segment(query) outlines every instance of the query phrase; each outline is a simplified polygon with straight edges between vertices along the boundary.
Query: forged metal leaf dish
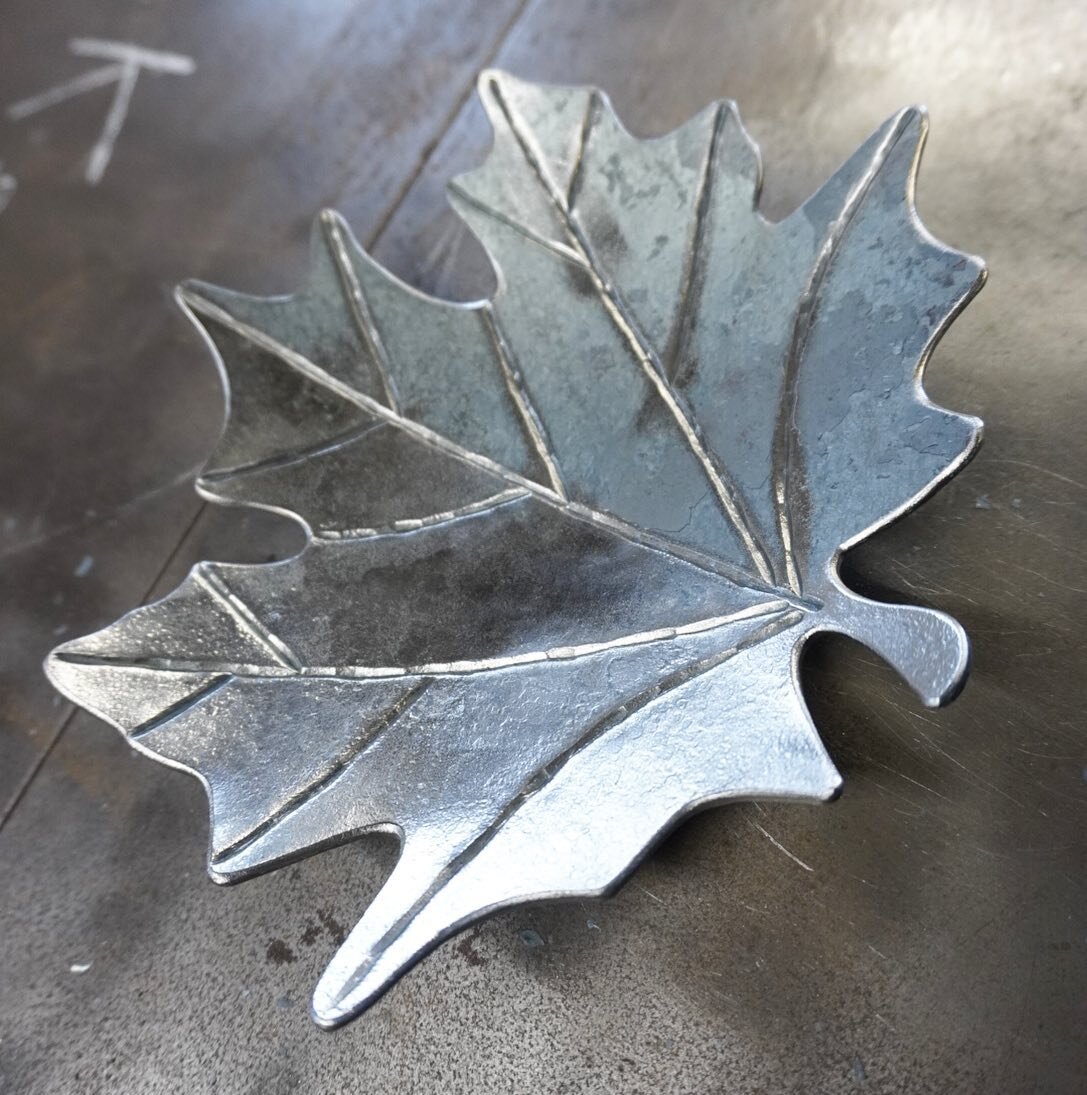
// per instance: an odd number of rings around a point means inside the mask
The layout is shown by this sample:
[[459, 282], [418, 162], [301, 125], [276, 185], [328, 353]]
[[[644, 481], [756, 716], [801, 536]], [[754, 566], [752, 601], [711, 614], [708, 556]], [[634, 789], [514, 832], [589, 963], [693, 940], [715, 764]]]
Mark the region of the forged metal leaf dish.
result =
[[486, 165], [451, 184], [451, 201], [493, 257], [500, 287], [492, 300], [465, 306], [428, 298], [395, 279], [361, 251], [335, 213], [318, 220], [309, 286], [294, 298], [262, 300], [190, 283], [179, 297], [211, 342], [229, 392], [228, 423], [198, 487], [208, 499], [273, 508], [304, 522], [309, 542], [295, 559], [268, 565], [199, 564], [175, 593], [51, 654], [47, 672], [61, 692], [120, 728], [137, 749], [200, 777], [211, 800], [210, 874], [218, 881], [236, 881], [370, 830], [395, 830], [404, 842], [396, 870], [321, 977], [312, 1006], [316, 1022], [331, 1027], [355, 1017], [437, 942], [488, 912], [516, 901], [610, 891], [669, 825], [700, 805], [743, 797], [832, 798], [841, 782], [811, 723], [797, 685], [798, 656], [806, 638], [824, 629], [852, 635], [891, 662], [929, 706], [954, 697], [969, 660], [963, 629], [939, 611], [872, 602], [847, 589], [836, 574], [841, 551], [908, 510], [966, 462], [980, 439], [980, 422], [933, 406], [920, 383], [933, 343], [984, 280], [981, 262], [933, 241], [914, 213], [913, 184], [927, 121], [917, 109], [894, 116], [809, 200], [779, 224], [758, 214], [759, 158], [731, 103], [714, 106], [662, 139], [635, 140], [596, 90], [534, 86], [486, 72], [479, 89], [496, 134]]

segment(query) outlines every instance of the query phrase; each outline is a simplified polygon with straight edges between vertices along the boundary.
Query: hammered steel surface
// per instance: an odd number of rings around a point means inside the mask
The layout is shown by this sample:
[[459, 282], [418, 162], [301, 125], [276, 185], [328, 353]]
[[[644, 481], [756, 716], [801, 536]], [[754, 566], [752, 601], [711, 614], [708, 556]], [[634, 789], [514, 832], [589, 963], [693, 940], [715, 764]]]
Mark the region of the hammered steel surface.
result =
[[[1082, 644], [1083, 430], [1083, 15], [1067, 5], [714, 4], [545, 3], [523, 5], [398, 5], [394, 15], [347, 3], [275, 15], [249, 4], [212, 11], [153, 4], [11, 10], [0, 89], [6, 106], [87, 71], [66, 52], [69, 37], [100, 36], [194, 57], [192, 76], [141, 74], [102, 182], [89, 189], [83, 171], [114, 91], [95, 89], [3, 128], [2, 169], [17, 185], [0, 217], [5, 308], [3, 741], [0, 768], [11, 805], [0, 838], [0, 915], [6, 945], [0, 1003], [0, 1076], [11, 1091], [541, 1090], [546, 1091], [1078, 1091], [1084, 1067]], [[925, 713], [889, 670], [837, 639], [818, 640], [806, 652], [803, 688], [846, 789], [832, 807], [734, 805], [699, 815], [657, 850], [616, 898], [504, 912], [441, 948], [357, 1023], [330, 1039], [311, 1027], [298, 986], [314, 979], [392, 866], [392, 848], [373, 837], [224, 891], [201, 883], [206, 801], [197, 784], [133, 757], [112, 730], [53, 706], [34, 665], [55, 641], [106, 624], [131, 603], [168, 594], [198, 559], [257, 562], [294, 553], [302, 540], [287, 522], [192, 506], [189, 479], [214, 440], [219, 402], [214, 373], [170, 310], [167, 287], [191, 272], [256, 292], [287, 291], [303, 281], [308, 210], [336, 204], [381, 262], [423, 289], [468, 300], [491, 291], [483, 255], [438, 200], [447, 178], [482, 162], [489, 130], [469, 95], [474, 70], [492, 62], [528, 78], [603, 84], [636, 134], [666, 133], [715, 97], [736, 98], [770, 168], [761, 206], [773, 220], [786, 215], [901, 103], [926, 102], [935, 120], [917, 205], [932, 232], [987, 256], [993, 279], [934, 355], [928, 385], [934, 401], [986, 419], [987, 448], [941, 495], [846, 558], [848, 583], [878, 598], [922, 601], [956, 615], [975, 641], [971, 685], [950, 709]], [[372, 156], [391, 133], [398, 151]]]
[[974, 453], [981, 423], [931, 405], [919, 382], [930, 349], [984, 278], [981, 262], [933, 242], [911, 204], [926, 124], [919, 110], [897, 113], [793, 214], [773, 224], [757, 212], [760, 160], [733, 104], [714, 105], [664, 138], [641, 142], [626, 132], [599, 89], [531, 85], [495, 71], [478, 80], [497, 138], [485, 165], [450, 184], [456, 206], [491, 254], [500, 286], [492, 299], [461, 306], [420, 295], [374, 264], [332, 212], [319, 218], [306, 290], [270, 300], [189, 284], [178, 297], [205, 331], [227, 381], [228, 424], [196, 486], [210, 500], [263, 506], [299, 519], [307, 547], [289, 562], [251, 566], [199, 564], [172, 595], [51, 653], [46, 671], [63, 694], [120, 728], [139, 751], [199, 776], [211, 799], [210, 875], [236, 881], [368, 832], [395, 831], [403, 848], [394, 873], [324, 973], [312, 1003], [315, 1021], [330, 1028], [358, 1015], [436, 943], [492, 911], [534, 899], [607, 894], [682, 815], [727, 799], [829, 799], [841, 785], [798, 694], [798, 660], [809, 637], [830, 630], [855, 637], [890, 661], [933, 708], [958, 694], [969, 656], [961, 626], [935, 610], [871, 601], [848, 590], [837, 576], [841, 551], [914, 505]]

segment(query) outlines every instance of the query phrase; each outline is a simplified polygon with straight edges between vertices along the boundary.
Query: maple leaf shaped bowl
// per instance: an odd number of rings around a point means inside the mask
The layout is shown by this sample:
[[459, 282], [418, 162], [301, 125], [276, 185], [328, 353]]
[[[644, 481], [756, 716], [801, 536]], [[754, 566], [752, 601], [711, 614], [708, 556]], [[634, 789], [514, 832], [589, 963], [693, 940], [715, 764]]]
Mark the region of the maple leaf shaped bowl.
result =
[[370, 831], [395, 831], [403, 845], [394, 872], [320, 978], [311, 1010], [326, 1028], [355, 1017], [442, 939], [497, 908], [540, 898], [609, 893], [676, 819], [708, 803], [755, 797], [828, 800], [841, 781], [811, 722], [797, 682], [803, 643], [820, 630], [849, 634], [893, 664], [929, 706], [951, 700], [967, 672], [968, 641], [956, 621], [927, 608], [877, 603], [848, 590], [837, 574], [841, 552], [911, 508], [964, 464], [980, 441], [980, 422], [930, 403], [921, 376], [934, 343], [984, 281], [982, 262], [935, 242], [918, 222], [912, 192], [927, 121], [918, 109], [893, 116], [796, 212], [773, 224], [758, 212], [760, 161], [732, 103], [717, 104], [661, 139], [634, 139], [597, 90], [535, 86], [489, 71], [478, 86], [496, 135], [485, 165], [450, 184], [452, 204], [486, 247], [499, 277], [494, 298], [465, 306], [430, 298], [397, 280], [365, 254], [333, 212], [317, 221], [309, 283], [297, 296], [264, 300], [192, 283], [178, 293], [218, 359], [230, 405], [223, 435], [197, 485], [205, 498], [284, 512], [303, 524], [308, 542], [294, 559], [267, 565], [198, 564], [176, 592], [50, 654], [46, 671], [63, 694], [120, 728], [137, 750], [198, 776], [211, 801], [210, 876], [234, 882]]

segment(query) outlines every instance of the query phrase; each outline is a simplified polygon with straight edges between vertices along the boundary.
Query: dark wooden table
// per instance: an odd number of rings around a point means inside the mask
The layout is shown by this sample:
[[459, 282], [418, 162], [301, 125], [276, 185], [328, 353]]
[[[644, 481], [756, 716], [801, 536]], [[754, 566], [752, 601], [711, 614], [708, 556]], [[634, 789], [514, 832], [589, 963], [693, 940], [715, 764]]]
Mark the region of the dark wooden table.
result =
[[[192, 58], [193, 73], [142, 71], [101, 181], [90, 186], [86, 172], [117, 83], [0, 122], [0, 391], [0, 1092], [894, 1092], [1082, 1092], [1087, 1072], [1087, 776], [1084, 726], [1085, 334], [1087, 12], [1056, 0], [892, 3], [533, 0], [191, 4], [7, 0], [0, 39], [0, 105], [7, 107], [110, 63], [71, 52], [71, 38], [111, 39]], [[484, 155], [490, 135], [471, 93], [476, 70], [494, 62], [524, 77], [603, 84], [635, 132], [663, 133], [717, 96], [735, 97], [765, 156], [767, 213], [791, 210], [884, 118], [907, 102], [926, 101], [934, 119], [918, 205], [937, 236], [989, 259], [991, 282], [936, 352], [928, 386], [938, 402], [986, 418], [987, 444], [970, 468], [921, 510], [854, 553], [851, 580], [869, 592], [921, 601], [955, 613], [976, 641], [974, 679], [952, 708], [925, 712], [888, 669], [846, 641], [822, 641], [804, 665], [805, 692], [847, 786], [839, 803], [820, 808], [747, 804], [704, 813], [665, 842], [615, 900], [535, 907], [501, 915], [431, 957], [360, 1021], [331, 1037], [311, 1026], [305, 1002], [322, 965], [392, 866], [393, 847], [377, 840], [347, 846], [231, 890], [205, 879], [206, 802], [196, 782], [132, 755], [115, 731], [61, 703], [38, 668], [47, 649], [170, 590], [197, 559], [261, 561], [296, 551], [302, 537], [286, 520], [202, 505], [190, 484], [221, 426], [222, 399], [213, 363], [170, 299], [173, 284], [192, 275], [253, 292], [288, 292], [302, 281], [310, 219], [324, 204], [340, 208], [382, 262], [425, 289], [464, 298], [487, 292], [491, 276], [478, 248], [444, 206], [442, 185]]]

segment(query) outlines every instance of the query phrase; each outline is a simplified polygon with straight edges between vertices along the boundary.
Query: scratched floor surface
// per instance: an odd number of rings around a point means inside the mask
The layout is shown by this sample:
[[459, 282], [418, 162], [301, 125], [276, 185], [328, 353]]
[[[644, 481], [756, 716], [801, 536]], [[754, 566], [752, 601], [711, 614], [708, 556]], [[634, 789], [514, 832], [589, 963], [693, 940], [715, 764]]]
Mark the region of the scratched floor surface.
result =
[[[1087, 15], [1059, 2], [770, 3], [475, 0], [199, 5], [9, 1], [0, 46], [0, 825], [0, 1092], [883, 1092], [1080, 1092], [1087, 1063], [1087, 786], [1083, 675], [1087, 313], [1084, 309]], [[936, 236], [989, 259], [991, 282], [933, 356], [928, 387], [937, 401], [987, 420], [987, 444], [973, 464], [934, 500], [850, 558], [851, 581], [869, 593], [924, 602], [956, 614], [976, 641], [973, 678], [962, 698], [942, 712], [924, 711], [889, 670], [844, 641], [819, 644], [805, 664], [805, 690], [847, 787], [834, 806], [743, 805], [704, 813], [665, 842], [615, 900], [536, 907], [502, 915], [441, 949], [362, 1019], [333, 1037], [316, 1031], [305, 1014], [308, 990], [392, 865], [392, 846], [377, 840], [348, 846], [230, 890], [205, 878], [206, 802], [196, 782], [132, 755], [114, 731], [59, 702], [38, 670], [46, 650], [172, 588], [200, 558], [262, 561], [294, 552], [301, 538], [288, 522], [203, 506], [190, 485], [221, 424], [222, 400], [212, 361], [171, 302], [171, 286], [190, 275], [256, 292], [288, 292], [302, 280], [310, 218], [324, 204], [339, 208], [385, 264], [427, 290], [465, 298], [489, 289], [482, 253], [442, 204], [443, 181], [480, 161], [490, 136], [470, 90], [476, 70], [493, 62], [527, 78], [601, 83], [635, 132], [662, 133], [721, 95], [736, 99], [765, 157], [765, 211], [786, 213], [898, 106], [927, 102], [933, 124], [917, 201]]]

